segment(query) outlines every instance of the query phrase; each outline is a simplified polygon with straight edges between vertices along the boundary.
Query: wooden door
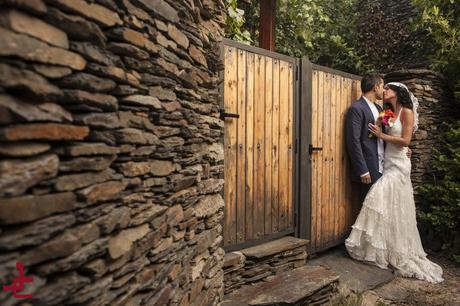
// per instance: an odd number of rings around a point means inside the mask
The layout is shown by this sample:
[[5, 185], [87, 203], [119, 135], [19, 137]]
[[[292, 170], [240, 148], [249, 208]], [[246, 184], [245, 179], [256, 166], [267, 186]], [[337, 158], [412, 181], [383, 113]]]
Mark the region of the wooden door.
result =
[[224, 246], [239, 246], [269, 238], [294, 233], [295, 185], [295, 156], [294, 145], [295, 123], [294, 117], [295, 109], [295, 95], [296, 82], [295, 77], [296, 59], [257, 48], [225, 40], [223, 54], [225, 67], [224, 80], [224, 105], [225, 113], [240, 117], [225, 117], [224, 122], [224, 175], [225, 179], [224, 188], [225, 207], [224, 220]]
[[355, 217], [356, 195], [352, 192], [349, 171], [349, 164], [344, 141], [344, 122], [347, 109], [361, 95], [360, 88], [360, 77], [310, 63], [305, 59], [302, 64], [303, 91], [301, 112], [302, 116], [301, 151], [301, 193], [300, 202], [302, 217], [301, 236], [310, 239], [310, 252], [317, 252], [342, 243], [348, 234]]

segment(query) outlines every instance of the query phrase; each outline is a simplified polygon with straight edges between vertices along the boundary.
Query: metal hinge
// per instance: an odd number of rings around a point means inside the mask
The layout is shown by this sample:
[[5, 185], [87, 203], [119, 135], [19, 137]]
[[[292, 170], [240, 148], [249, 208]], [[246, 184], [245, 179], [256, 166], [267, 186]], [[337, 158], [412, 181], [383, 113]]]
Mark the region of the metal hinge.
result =
[[299, 71], [299, 66], [296, 66], [295, 74], [295, 78], [297, 82], [299, 75], [298, 77]]

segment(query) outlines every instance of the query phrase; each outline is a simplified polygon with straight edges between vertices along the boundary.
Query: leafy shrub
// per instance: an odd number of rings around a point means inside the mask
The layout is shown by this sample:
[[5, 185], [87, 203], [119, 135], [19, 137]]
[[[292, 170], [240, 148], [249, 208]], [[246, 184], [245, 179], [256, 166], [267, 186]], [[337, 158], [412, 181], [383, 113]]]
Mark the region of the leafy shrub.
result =
[[445, 150], [436, 152], [436, 158], [433, 167], [435, 170], [435, 179], [421, 188], [421, 192], [429, 204], [419, 215], [423, 221], [427, 221], [432, 226], [434, 230], [443, 240], [444, 246], [452, 255], [454, 260], [460, 263], [460, 163], [460, 121], [456, 121], [451, 127], [445, 136]]
[[414, 28], [425, 32], [428, 46], [424, 47], [433, 62], [433, 68], [441, 72], [445, 75], [454, 94], [453, 105], [452, 107], [456, 119], [444, 136], [445, 148], [441, 151], [437, 151], [434, 166], [436, 173], [433, 181], [422, 188], [422, 192], [426, 197], [428, 205], [420, 214], [421, 219], [428, 222], [436, 233], [442, 238], [444, 245], [456, 262], [460, 263], [460, 122], [458, 115], [458, 107], [460, 103], [460, 17], [460, 7], [456, 0], [411, 0], [420, 13], [419, 18], [414, 21]]
[[249, 44], [252, 40], [249, 31], [245, 30], [244, 27], [245, 21], [244, 10], [238, 8], [237, 5], [238, 5], [237, 0], [226, 0], [226, 11], [227, 15], [226, 19], [225, 36], [233, 40]]

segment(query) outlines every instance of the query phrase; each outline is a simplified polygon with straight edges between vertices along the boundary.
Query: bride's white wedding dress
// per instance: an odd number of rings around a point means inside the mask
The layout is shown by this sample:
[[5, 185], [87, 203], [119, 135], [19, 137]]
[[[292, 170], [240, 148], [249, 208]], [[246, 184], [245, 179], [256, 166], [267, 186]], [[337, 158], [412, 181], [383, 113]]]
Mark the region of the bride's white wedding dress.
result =
[[[388, 142], [385, 149], [384, 169], [382, 177], [373, 185], [366, 197], [359, 215], [345, 244], [348, 252], [352, 258], [374, 264], [383, 269], [393, 268], [397, 274], [406, 277], [413, 277], [435, 283], [443, 281], [441, 267], [427, 259], [421, 243], [416, 221], [416, 212], [410, 175], [411, 171], [411, 163], [407, 155], [407, 147], [401, 147]], [[398, 115], [393, 127], [387, 129], [388, 134], [401, 137], [402, 125]]]

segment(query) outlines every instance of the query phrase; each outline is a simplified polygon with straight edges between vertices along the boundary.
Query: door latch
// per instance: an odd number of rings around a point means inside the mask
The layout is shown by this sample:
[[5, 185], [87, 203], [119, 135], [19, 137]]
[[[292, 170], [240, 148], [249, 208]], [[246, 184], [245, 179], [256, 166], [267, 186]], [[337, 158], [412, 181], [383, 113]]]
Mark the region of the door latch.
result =
[[239, 114], [233, 113], [228, 113], [224, 111], [226, 110], [222, 108], [220, 109], [219, 110], [220, 114], [220, 118], [221, 120], [225, 120], [225, 118], [239, 118], [240, 116]]
[[313, 152], [314, 151], [321, 151], [324, 149], [321, 147], [313, 147], [313, 145], [311, 144], [309, 144], [309, 152], [310, 156]]

